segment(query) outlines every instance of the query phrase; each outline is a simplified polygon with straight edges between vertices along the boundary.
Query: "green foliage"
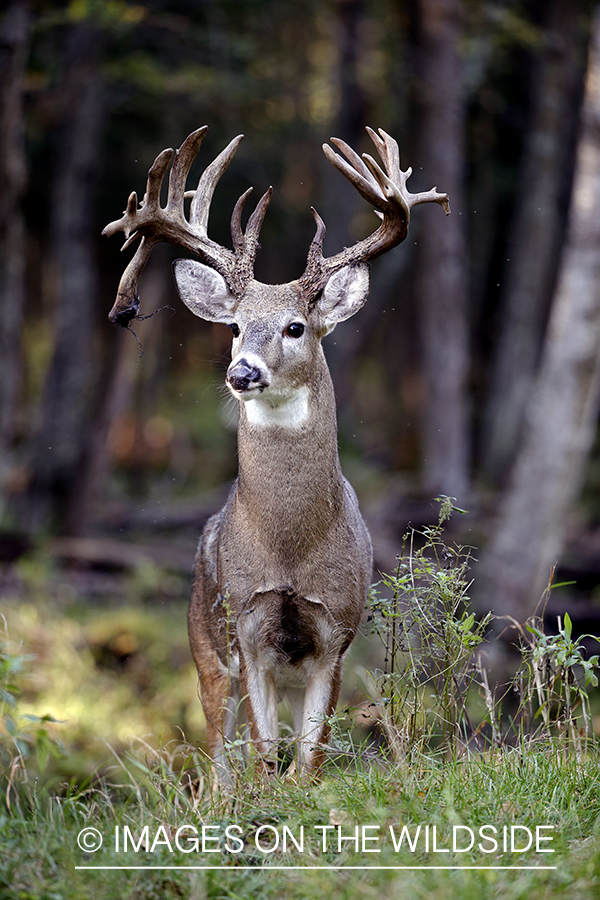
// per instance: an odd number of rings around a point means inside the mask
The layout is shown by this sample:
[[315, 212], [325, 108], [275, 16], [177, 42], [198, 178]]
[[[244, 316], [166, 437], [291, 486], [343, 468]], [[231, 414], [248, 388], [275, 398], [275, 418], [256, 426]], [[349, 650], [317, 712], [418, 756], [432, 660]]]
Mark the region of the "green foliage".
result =
[[[518, 626], [522, 664], [502, 697], [494, 697], [478, 653], [492, 618], [491, 613], [477, 621], [468, 601], [470, 550], [446, 545], [443, 531], [453, 509], [450, 498], [441, 498], [437, 525], [407, 535], [395, 573], [375, 585], [369, 600], [372, 630], [382, 639], [386, 651], [384, 672], [374, 677], [382, 725], [392, 752], [411, 759], [428, 749], [438, 749], [454, 757], [473, 741], [479, 748], [484, 739], [499, 747], [517, 741], [528, 748], [544, 742], [567, 756], [573, 751], [586, 752], [592, 731], [589, 688], [598, 686], [599, 655], [588, 656], [584, 640], [600, 640], [589, 633], [573, 638], [571, 617], [565, 612], [563, 625], [559, 619], [557, 634], [545, 634], [540, 620], [531, 618], [524, 627]], [[484, 699], [485, 711], [475, 722], [472, 715], [480, 697]]]
[[[439, 498], [440, 506], [437, 524], [417, 532], [413, 530], [406, 536], [395, 574], [382, 576], [382, 580], [372, 590], [369, 601], [372, 630], [380, 636], [386, 648], [385, 671], [376, 681], [383, 700], [383, 722], [392, 747], [403, 754], [423, 750], [424, 746], [440, 745], [445, 750], [455, 754], [460, 736], [466, 743], [472, 731], [467, 710], [467, 703], [477, 668], [474, 653], [481, 643], [490, 619], [489, 615], [478, 621], [469, 609], [468, 576], [470, 553], [469, 548], [449, 546], [442, 540], [445, 525], [453, 511], [464, 512], [453, 506], [450, 498]], [[386, 596], [381, 593], [381, 587], [392, 593]]]
[[[522, 644], [523, 668], [521, 678], [525, 673], [530, 685], [526, 692], [530, 713], [532, 709], [533, 693], [537, 701], [537, 708], [534, 713], [534, 718], [541, 718], [546, 734], [558, 732], [580, 752], [591, 731], [591, 717], [588, 687], [598, 685], [599, 655], [588, 657], [587, 650], [583, 642], [586, 638], [599, 642], [600, 638], [586, 633], [578, 638], [572, 637], [572, 623], [569, 615], [565, 612], [563, 624], [558, 619], [558, 633], [549, 635], [544, 632], [541, 622], [531, 619], [525, 626], [530, 639]], [[583, 724], [580, 729], [577, 720], [579, 714]]]
[[50, 757], [59, 758], [66, 756], [63, 745], [57, 736], [49, 730], [48, 725], [60, 723], [51, 714], [39, 715], [21, 713], [19, 709], [19, 699], [22, 689], [22, 684], [33, 656], [24, 654], [8, 640], [6, 620], [4, 620], [6, 639], [0, 643], [0, 762], [7, 770], [23, 764], [34, 754], [37, 762], [37, 768], [41, 773], [45, 770]]

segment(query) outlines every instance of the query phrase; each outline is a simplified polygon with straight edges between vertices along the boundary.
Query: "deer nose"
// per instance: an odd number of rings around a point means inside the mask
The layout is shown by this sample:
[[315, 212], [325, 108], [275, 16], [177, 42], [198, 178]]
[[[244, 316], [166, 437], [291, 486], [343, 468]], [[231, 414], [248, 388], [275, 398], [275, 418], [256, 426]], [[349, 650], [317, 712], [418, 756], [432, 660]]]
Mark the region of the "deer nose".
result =
[[261, 370], [242, 358], [227, 370], [227, 381], [232, 388], [238, 392], [243, 392], [248, 390], [252, 387], [256, 387], [263, 388], [267, 386], [267, 382], [263, 379]]

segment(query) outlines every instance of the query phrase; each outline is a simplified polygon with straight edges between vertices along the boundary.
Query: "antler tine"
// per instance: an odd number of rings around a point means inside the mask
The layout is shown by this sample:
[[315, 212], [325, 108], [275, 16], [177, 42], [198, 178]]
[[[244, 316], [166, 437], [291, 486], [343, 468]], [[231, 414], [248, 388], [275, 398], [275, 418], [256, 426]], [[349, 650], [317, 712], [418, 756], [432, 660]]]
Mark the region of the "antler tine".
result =
[[313, 240], [309, 249], [309, 255], [318, 251], [322, 252], [323, 244], [326, 231], [326, 226], [323, 220], [315, 208], [311, 206], [311, 211], [316, 224], [316, 231]]
[[269, 187], [259, 200], [253, 212], [249, 218], [244, 232], [242, 232], [241, 221], [242, 210], [246, 200], [252, 191], [250, 187], [239, 199], [235, 206], [231, 221], [231, 227], [232, 239], [236, 256], [236, 267], [230, 285], [234, 293], [242, 291], [248, 282], [253, 276], [253, 268], [257, 250], [259, 246], [259, 237], [264, 218], [272, 196], [272, 187]]
[[357, 172], [363, 175], [365, 179], [369, 180], [369, 171], [363, 162], [361, 158], [346, 142], [341, 139], [335, 138], [331, 138], [331, 142], [342, 151]]
[[337, 154], [327, 145], [322, 145], [325, 156], [354, 186], [361, 195], [374, 206], [382, 221], [378, 228], [365, 239], [329, 258], [324, 258], [321, 252], [325, 226], [317, 222], [317, 233], [309, 251], [306, 269], [299, 282], [310, 303], [315, 301], [330, 275], [347, 265], [365, 262], [389, 250], [404, 240], [408, 233], [411, 208], [419, 203], [438, 202], [448, 215], [450, 211], [448, 197], [434, 188], [430, 191], [412, 194], [406, 189], [406, 182], [412, 170], [401, 171], [398, 143], [381, 128], [378, 135], [373, 129], [366, 128], [383, 162], [383, 169], [369, 154], [363, 154], [361, 159], [343, 140], [331, 138], [332, 143], [343, 153], [346, 159]]
[[301, 279], [301, 284], [303, 285], [319, 282], [319, 277], [323, 267], [323, 246], [326, 229], [325, 223], [315, 208], [311, 206], [311, 210], [316, 226], [316, 230], [308, 252], [307, 263], [305, 272]]
[[189, 134], [175, 154], [175, 156], [169, 179], [169, 187], [167, 205], [167, 210], [184, 218], [184, 205], [185, 185], [190, 168], [198, 153], [203, 140], [208, 130], [208, 126], [204, 126]]
[[231, 233], [234, 251], [237, 253], [242, 252], [244, 245], [244, 236], [241, 224], [241, 219], [243, 208], [247, 199], [253, 191], [253, 187], [249, 187], [239, 198], [235, 204], [231, 219], [230, 226]]
[[[360, 158], [358, 158], [359, 168], [354, 167], [333, 151], [327, 144], [323, 144], [323, 151], [326, 157], [354, 186], [363, 197], [378, 208], [385, 202], [385, 198], [371, 174]], [[345, 148], [344, 152], [349, 156], [346, 150], [353, 152], [349, 146], [339, 139], [334, 139], [337, 146]]]
[[146, 191], [143, 199], [142, 206], [146, 214], [154, 213], [160, 206], [160, 195], [163, 179], [173, 157], [175, 151], [171, 148], [167, 148], [157, 156], [148, 173]]
[[366, 130], [374, 144], [380, 157], [385, 165], [388, 173], [397, 171], [400, 172], [400, 157], [398, 144], [395, 139], [380, 128], [378, 134], [367, 125]]
[[231, 162], [244, 135], [240, 134], [234, 138], [206, 169], [201, 176], [191, 204], [190, 213], [190, 223], [196, 226], [206, 237], [210, 205], [217, 183]]
[[245, 231], [245, 238], [248, 251], [253, 247], [253, 255], [255, 255], [258, 244], [258, 240], [261, 228], [272, 196], [273, 189], [271, 185], [260, 199], [249, 219]]

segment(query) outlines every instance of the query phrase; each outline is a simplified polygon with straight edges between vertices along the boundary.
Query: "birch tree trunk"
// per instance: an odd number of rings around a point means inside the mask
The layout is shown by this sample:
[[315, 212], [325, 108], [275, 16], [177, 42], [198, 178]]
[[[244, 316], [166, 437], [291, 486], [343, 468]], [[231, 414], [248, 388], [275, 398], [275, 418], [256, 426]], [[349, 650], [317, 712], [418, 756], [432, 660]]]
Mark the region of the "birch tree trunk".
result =
[[468, 353], [466, 251], [463, 224], [463, 186], [465, 102], [459, 44], [462, 33], [462, 6], [460, 0], [419, 0], [420, 58], [420, 80], [422, 107], [419, 161], [429, 188], [433, 183], [449, 194], [453, 214], [448, 220], [424, 210], [419, 220], [417, 294], [426, 394], [422, 423], [423, 489], [433, 495], [441, 492], [462, 499], [467, 489], [470, 450], [468, 435], [466, 393]]
[[589, 60], [568, 230], [540, 368], [527, 410], [523, 441], [491, 540], [474, 575], [479, 607], [510, 615], [522, 621], [533, 613], [561, 549], [567, 515], [580, 490], [583, 468], [593, 442], [600, 401], [600, 11], [595, 13]]

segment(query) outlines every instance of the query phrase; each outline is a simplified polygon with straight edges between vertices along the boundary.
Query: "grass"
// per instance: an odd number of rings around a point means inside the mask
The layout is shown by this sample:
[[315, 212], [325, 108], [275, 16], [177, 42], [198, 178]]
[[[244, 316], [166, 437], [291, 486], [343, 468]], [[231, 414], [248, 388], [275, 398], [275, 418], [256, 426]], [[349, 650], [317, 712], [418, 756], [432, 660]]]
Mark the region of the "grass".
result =
[[[446, 548], [441, 531], [451, 508], [442, 504], [438, 525], [407, 541], [408, 553], [371, 599], [371, 623], [386, 650], [383, 671], [350, 664], [346, 682], [355, 687], [363, 677], [373, 696], [345, 717], [351, 722], [370, 709], [371, 734], [346, 728], [342, 715], [335, 721], [336, 746], [320, 784], [306, 784], [284, 776], [268, 779], [249, 768], [236, 767], [236, 790], [227, 794], [215, 788], [201, 745], [186, 743], [179, 726], [197, 736], [203, 728], [195, 678], [187, 652], [182, 598], [148, 608], [145, 578], [127, 585], [128, 607], [84, 604], [40, 562], [23, 567], [20, 602], [4, 604], [8, 625], [0, 655], [0, 897], [21, 900], [189, 898], [311, 898], [328, 893], [336, 898], [497, 898], [595, 898], [600, 896], [600, 755], [591, 728], [590, 690], [595, 684], [598, 658], [585, 658], [566, 618], [556, 636], [546, 636], [538, 620], [523, 629], [522, 662], [511, 729], [502, 726], [502, 713], [482, 678], [474, 656], [484, 631], [468, 610], [468, 565], [462, 548]], [[93, 853], [90, 843], [100, 833], [103, 845]], [[374, 733], [386, 738], [377, 749]]]
[[[245, 781], [232, 800], [212, 791], [207, 780], [195, 795], [182, 788], [178, 777], [165, 772], [165, 759], [137, 760], [147, 771], [116, 791], [106, 782], [84, 792], [70, 787], [60, 797], [33, 785], [12, 785], [10, 807], [0, 818], [2, 896], [13, 898], [93, 898], [101, 891], [104, 898], [170, 898], [307, 897], [334, 890], [334, 897], [413, 897], [445, 897], [453, 890], [462, 898], [501, 897], [508, 898], [597, 897], [600, 890], [599, 787], [600, 768], [597, 760], [562, 759], [559, 755], [516, 750], [485, 753], [460, 761], [422, 759], [420, 766], [362, 767], [330, 771], [319, 785], [309, 788], [280, 778], [265, 783]], [[79, 849], [76, 835], [91, 826], [105, 838], [102, 848], [93, 854]], [[534, 835], [536, 826], [551, 826], [540, 834], [553, 840], [539, 845], [555, 853], [524, 851], [527, 827]], [[396, 852], [390, 828], [397, 841], [405, 825], [413, 842], [420, 824], [421, 838], [413, 853], [405, 844]], [[555, 866], [551, 869], [469, 869], [465, 866]], [[89, 870], [76, 866], [157, 866], [153, 869]], [[273, 870], [272, 866], [334, 866], [339, 868]], [[210, 872], [161, 867], [224, 866]], [[518, 826], [516, 852], [510, 852], [510, 827]], [[479, 832], [485, 825], [497, 828], [498, 848], [494, 851], [490, 829]], [[473, 850], [460, 852], [470, 841], [469, 827], [477, 838]], [[135, 851], [130, 844], [146, 836], [149, 843]], [[503, 852], [503, 827], [509, 828], [507, 852]], [[198, 851], [186, 839], [200, 835]], [[131, 757], [122, 763], [130, 772], [136, 765]], [[123, 853], [125, 828], [129, 837], [129, 852]], [[452, 852], [453, 827], [457, 836], [458, 852]], [[119, 828], [120, 852], [115, 850], [115, 830]], [[431, 837], [428, 851], [424, 839], [426, 825]], [[438, 852], [432, 847], [435, 826]], [[404, 866], [421, 869], [376, 868]], [[302, 852], [296, 848], [304, 834]], [[435, 866], [458, 866], [455, 871]], [[200, 841], [204, 825], [204, 853]]]

